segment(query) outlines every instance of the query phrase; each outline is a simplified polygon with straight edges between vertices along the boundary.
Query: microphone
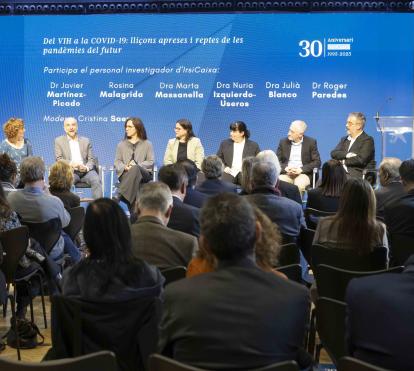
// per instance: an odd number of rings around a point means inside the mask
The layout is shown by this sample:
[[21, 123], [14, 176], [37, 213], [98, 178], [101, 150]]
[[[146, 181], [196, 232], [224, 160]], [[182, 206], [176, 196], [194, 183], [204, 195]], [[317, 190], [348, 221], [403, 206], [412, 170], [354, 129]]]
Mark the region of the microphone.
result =
[[377, 125], [377, 129], [378, 127], [379, 131], [381, 131], [379, 125], [380, 113], [381, 112], [388, 102], [392, 101], [393, 97], [390, 97], [386, 98], [382, 105], [381, 105], [379, 109], [376, 113], [374, 117], [376, 121]]

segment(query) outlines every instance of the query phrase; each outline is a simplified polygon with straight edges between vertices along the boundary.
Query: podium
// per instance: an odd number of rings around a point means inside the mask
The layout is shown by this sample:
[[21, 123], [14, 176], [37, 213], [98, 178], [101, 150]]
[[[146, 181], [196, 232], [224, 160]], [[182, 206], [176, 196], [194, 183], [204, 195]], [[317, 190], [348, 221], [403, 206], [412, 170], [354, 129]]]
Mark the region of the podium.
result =
[[381, 116], [380, 117], [378, 113], [374, 118], [377, 124], [377, 129], [381, 134], [381, 159], [387, 156], [387, 139], [391, 136], [398, 139], [398, 136], [402, 136], [407, 133], [411, 133], [412, 137], [411, 142], [411, 158], [414, 158], [414, 137], [413, 133], [414, 129], [414, 116]]

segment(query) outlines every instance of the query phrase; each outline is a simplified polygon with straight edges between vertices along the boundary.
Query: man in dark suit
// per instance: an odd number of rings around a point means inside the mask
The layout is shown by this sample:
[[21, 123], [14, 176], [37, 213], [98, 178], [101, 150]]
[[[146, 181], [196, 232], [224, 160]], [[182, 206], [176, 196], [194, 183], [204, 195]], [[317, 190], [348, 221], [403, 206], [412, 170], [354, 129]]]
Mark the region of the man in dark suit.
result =
[[186, 204], [199, 208], [201, 208], [207, 199], [207, 195], [198, 191], [195, 187], [197, 180], [198, 169], [196, 165], [192, 160], [186, 159], [187, 160], [178, 161], [184, 168], [186, 172], [188, 180], [187, 188], [185, 197], [183, 201]]
[[224, 170], [223, 179], [240, 185], [240, 179], [243, 158], [251, 156], [256, 156], [260, 151], [259, 146], [256, 142], [249, 140], [250, 134], [245, 123], [241, 121], [236, 121], [230, 125], [230, 138], [221, 142], [217, 155], [221, 158], [225, 166]]
[[202, 172], [205, 176], [205, 180], [197, 186], [196, 185], [196, 190], [208, 196], [213, 196], [220, 193], [228, 192], [233, 193], [237, 193], [237, 186], [233, 183], [220, 179], [223, 171], [224, 165], [222, 161], [219, 157], [215, 155], [211, 155], [204, 158], [201, 166]]
[[296, 360], [303, 366], [309, 366], [301, 358], [301, 348], [308, 320], [309, 308], [309, 294], [307, 289], [272, 273], [261, 270], [254, 262], [254, 251], [255, 241], [260, 238], [261, 228], [256, 222], [253, 208], [244, 197], [226, 193], [209, 198], [201, 212], [201, 229], [200, 246], [218, 259], [218, 270], [172, 283], [166, 288], [163, 314], [160, 329], [159, 351], [163, 354], [200, 368], [212, 370], [251, 369], [290, 359]]
[[65, 160], [69, 161], [74, 171], [74, 182], [75, 184], [80, 181], [84, 182], [91, 186], [93, 198], [98, 198], [102, 197], [102, 185], [98, 174], [96, 171], [96, 160], [92, 150], [92, 144], [88, 138], [78, 136], [78, 125], [77, 120], [73, 117], [67, 117], [64, 121], [64, 130], [66, 134], [55, 139], [54, 149], [56, 161], [61, 160]]
[[316, 140], [310, 137], [304, 136], [307, 126], [305, 122], [300, 120], [296, 120], [291, 123], [287, 138], [281, 139], [277, 151], [277, 155], [281, 165], [281, 174], [279, 179], [296, 185], [302, 193], [305, 191], [306, 187], [310, 185], [312, 181], [313, 171], [314, 168], [320, 168], [321, 162]]
[[406, 263], [406, 267], [403, 273], [390, 273], [361, 278], [352, 280], [348, 287], [346, 297], [348, 317], [347, 322], [347, 335], [348, 349], [351, 356], [384, 368], [399, 371], [413, 370], [414, 361], [414, 324], [413, 320], [414, 312], [414, 254]]
[[351, 177], [362, 178], [363, 170], [375, 170], [375, 154], [374, 141], [372, 137], [363, 132], [366, 120], [364, 113], [358, 112], [353, 112], [349, 114], [346, 125], [347, 132], [348, 136], [343, 137], [335, 148], [331, 153], [331, 158], [341, 161], [346, 171]]
[[188, 180], [184, 167], [178, 163], [162, 166], [158, 176], [159, 181], [163, 182], [170, 188], [173, 198], [173, 207], [168, 225], [168, 227], [177, 230], [190, 234], [196, 237], [198, 237], [200, 233], [199, 218], [199, 209], [193, 206], [184, 203], [183, 201], [185, 197], [187, 188]]
[[400, 198], [405, 194], [404, 187], [402, 183], [400, 178], [399, 169], [401, 165], [401, 160], [397, 158], [391, 157], [387, 157], [389, 158], [384, 158], [379, 167], [379, 171], [380, 189], [375, 190], [375, 194], [377, 203], [377, 209], [376, 213], [378, 218], [384, 220], [384, 210], [386, 205], [393, 203]]
[[178, 266], [188, 266], [198, 245], [196, 238], [185, 233], [168, 228], [167, 226], [172, 210], [172, 197], [170, 189], [164, 183], [158, 182], [151, 182], [143, 186], [140, 190], [137, 200], [137, 211], [138, 219], [136, 223], [131, 226], [132, 242], [132, 250], [134, 255], [144, 260], [150, 264], [163, 268]]
[[397, 234], [403, 234], [414, 238], [414, 159], [403, 161], [399, 169], [400, 176], [404, 187], [405, 193], [401, 195], [401, 197], [394, 202], [387, 204], [384, 209], [385, 221], [388, 231], [390, 235]]

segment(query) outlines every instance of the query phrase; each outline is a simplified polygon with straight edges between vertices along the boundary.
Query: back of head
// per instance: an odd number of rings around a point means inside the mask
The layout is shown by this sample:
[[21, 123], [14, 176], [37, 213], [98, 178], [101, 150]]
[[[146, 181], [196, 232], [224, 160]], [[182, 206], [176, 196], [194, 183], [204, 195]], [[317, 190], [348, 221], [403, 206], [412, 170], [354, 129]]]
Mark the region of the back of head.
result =
[[261, 161], [254, 164], [252, 170], [252, 175], [251, 180], [252, 188], [255, 189], [261, 187], [269, 187], [274, 188], [277, 182], [278, 178], [277, 170], [274, 164], [270, 162]]
[[8, 182], [12, 183], [17, 174], [17, 167], [14, 161], [10, 159], [10, 157], [5, 153], [4, 153], [0, 155], [0, 181], [4, 182]]
[[147, 210], [158, 211], [164, 214], [172, 204], [173, 202], [171, 191], [167, 185], [161, 182], [151, 182], [142, 186], [138, 195], [137, 200], [137, 205], [138, 209], [143, 210]]
[[194, 161], [190, 160], [191, 159], [188, 159], [177, 162], [183, 166], [188, 178], [188, 185], [192, 187], [196, 184], [197, 178], [198, 169]]
[[107, 198], [102, 198], [94, 201], [87, 207], [84, 224], [84, 235], [85, 241], [90, 252], [90, 259], [95, 260], [99, 260], [116, 266], [121, 263], [126, 261], [132, 256], [131, 249], [131, 234], [129, 224], [124, 212], [118, 204], [112, 200]]
[[224, 166], [223, 162], [222, 162], [221, 158], [215, 155], [211, 155], [206, 157], [205, 157], [202, 163], [201, 168], [202, 171], [207, 179], [217, 179], [221, 177]]
[[177, 163], [175, 164], [165, 165], [159, 170], [158, 179], [169, 187], [171, 191], [178, 191], [184, 182], [185, 185], [187, 185], [188, 181], [187, 175], [184, 168], [181, 164]]
[[276, 169], [277, 175], [278, 179], [281, 171], [281, 168], [279, 160], [275, 152], [271, 150], [263, 150], [256, 155], [256, 158], [263, 162], [269, 162], [273, 163]]
[[243, 190], [247, 193], [250, 193], [252, 190], [252, 185], [251, 181], [252, 175], [252, 169], [255, 163], [258, 163], [260, 160], [256, 157], [250, 156], [243, 159], [242, 165], [241, 186]]
[[65, 160], [59, 160], [51, 166], [48, 179], [51, 191], [69, 191], [73, 184], [74, 177], [73, 176], [73, 171], [69, 163]]
[[248, 255], [253, 253], [256, 236], [255, 214], [252, 206], [246, 199], [235, 194], [224, 193], [213, 197], [208, 200], [201, 210], [200, 218], [201, 232], [202, 238], [207, 244], [209, 248], [218, 260], [227, 260], [227, 261], [240, 259]]
[[346, 172], [344, 168], [340, 162], [332, 159], [324, 163], [322, 167], [322, 180], [320, 186], [319, 186], [322, 190], [322, 195], [330, 197], [339, 197], [347, 180]]
[[403, 182], [405, 185], [410, 184], [414, 184], [414, 159], [410, 159], [402, 162], [400, 167], [399, 169], [399, 173]]
[[20, 170], [20, 174], [21, 180], [24, 184], [29, 183], [35, 182], [44, 179], [45, 167], [43, 160], [39, 157], [26, 157], [21, 163]]
[[10, 216], [11, 212], [11, 208], [7, 200], [2, 184], [0, 182], [0, 217], [3, 218], [7, 218]]

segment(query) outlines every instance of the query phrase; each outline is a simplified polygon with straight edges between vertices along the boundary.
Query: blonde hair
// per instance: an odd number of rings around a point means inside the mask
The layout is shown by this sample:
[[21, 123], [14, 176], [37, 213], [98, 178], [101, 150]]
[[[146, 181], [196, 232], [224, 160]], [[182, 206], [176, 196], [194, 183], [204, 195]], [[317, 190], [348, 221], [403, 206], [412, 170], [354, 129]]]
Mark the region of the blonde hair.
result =
[[3, 130], [5, 135], [8, 140], [11, 139], [15, 138], [17, 135], [19, 130], [24, 128], [24, 122], [22, 119], [18, 118], [12, 117], [3, 125]]
[[49, 181], [50, 189], [54, 191], [68, 191], [72, 187], [74, 179], [73, 171], [68, 161], [63, 160], [59, 160], [51, 166], [50, 171], [49, 177]]

